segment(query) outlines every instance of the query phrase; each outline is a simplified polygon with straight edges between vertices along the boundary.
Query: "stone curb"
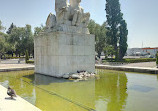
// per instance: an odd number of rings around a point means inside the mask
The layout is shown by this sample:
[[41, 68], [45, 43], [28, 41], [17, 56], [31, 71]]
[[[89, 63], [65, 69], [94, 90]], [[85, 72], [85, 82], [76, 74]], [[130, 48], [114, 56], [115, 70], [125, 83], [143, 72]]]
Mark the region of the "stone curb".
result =
[[7, 94], [7, 89], [1, 85], [0, 86], [0, 91], [1, 89], [0, 96], [0, 111], [41, 111], [40, 109], [28, 102], [19, 96], [17, 94], [17, 97], [13, 100], [8, 99], [10, 100], [4, 99], [9, 97]]
[[158, 69], [156, 68], [141, 67], [132, 67], [120, 66], [116, 66], [102, 65], [96, 65], [94, 66], [98, 69], [104, 69], [113, 70], [124, 71], [133, 72], [146, 73], [154, 74], [158, 74]]
[[34, 70], [34, 67], [24, 67], [22, 68], [4, 68], [0, 69], [0, 72], [5, 72], [16, 71], [29, 70]]

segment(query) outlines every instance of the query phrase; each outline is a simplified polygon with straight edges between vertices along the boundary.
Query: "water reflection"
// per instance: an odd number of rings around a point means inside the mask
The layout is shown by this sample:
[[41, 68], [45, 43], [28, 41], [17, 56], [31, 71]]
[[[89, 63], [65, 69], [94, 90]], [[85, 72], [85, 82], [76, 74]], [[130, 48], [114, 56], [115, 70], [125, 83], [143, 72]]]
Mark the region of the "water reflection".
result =
[[35, 79], [34, 80], [36, 85], [48, 85], [52, 83], [59, 83], [70, 82], [74, 82], [67, 79], [57, 78], [56, 78], [48, 76], [37, 74], [35, 74]]
[[124, 109], [125, 109], [127, 96], [128, 96], [127, 91], [127, 78], [125, 73], [121, 73], [113, 72], [115, 73], [104, 71], [106, 70], [100, 70], [100, 79], [95, 81], [95, 89], [96, 103], [98, 103], [100, 104], [96, 104], [96, 110], [101, 111], [120, 111]]
[[[43, 110], [50, 111], [52, 111], [52, 107], [54, 111], [86, 111], [89, 109], [95, 109], [98, 111], [117, 111], [124, 110], [124, 109], [126, 105], [126, 100], [128, 95], [126, 91], [127, 91], [127, 78], [125, 74], [125, 73], [112, 72], [112, 71], [99, 70], [99, 72], [100, 78], [92, 79], [86, 81], [74, 82], [69, 80], [63, 79], [54, 78], [42, 75], [37, 74], [33, 74], [33, 71], [28, 71], [18, 72], [12, 73], [14, 72], [0, 74], [0, 83], [7, 87], [9, 85], [15, 89], [18, 95], [19, 95], [30, 102], [38, 107]], [[40, 90], [43, 89], [45, 90]], [[52, 92], [54, 93], [49, 93]]]
[[[87, 111], [87, 109], [93, 109], [95, 105], [94, 103], [95, 99], [95, 79], [94, 79], [87, 81], [74, 82], [71, 80], [62, 79], [54, 78], [46, 76], [36, 74], [35, 77], [35, 83], [39, 85], [41, 89], [42, 88], [45, 89], [48, 91], [55, 93], [55, 97], [54, 95], [49, 96], [51, 95], [46, 94], [42, 95], [39, 93], [37, 93], [37, 101], [39, 101], [38, 104], [35, 105], [39, 106], [43, 106], [47, 104], [48, 107], [46, 108], [50, 111], [53, 106], [53, 109], [57, 111], [78, 111]], [[39, 98], [44, 100], [48, 102], [46, 103], [40, 102]], [[60, 103], [60, 108], [59, 106]], [[52, 107], [50, 107], [51, 105]]]
[[6, 72], [2, 74], [1, 72], [0, 75], [0, 84], [1, 84], [5, 87], [7, 88], [9, 86], [16, 90], [16, 93], [22, 97], [26, 100], [33, 104], [35, 104], [36, 98], [36, 91], [34, 86], [32, 85], [27, 84], [25, 81], [26, 81], [30, 82], [31, 80], [30, 79], [26, 79], [22, 78], [23, 75], [27, 75], [31, 73], [32, 75], [33, 71], [20, 71], [18, 72]]

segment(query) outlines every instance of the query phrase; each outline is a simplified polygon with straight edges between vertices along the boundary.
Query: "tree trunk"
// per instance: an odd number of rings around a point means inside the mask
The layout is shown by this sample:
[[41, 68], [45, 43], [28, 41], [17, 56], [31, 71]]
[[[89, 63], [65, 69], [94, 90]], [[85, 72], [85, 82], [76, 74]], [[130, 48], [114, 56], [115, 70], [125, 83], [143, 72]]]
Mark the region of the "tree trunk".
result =
[[34, 50], [32, 53], [34, 59]]
[[102, 57], [101, 56], [101, 52], [98, 52], [98, 58]]
[[12, 58], [14, 55], [13, 50], [12, 52]]
[[119, 57], [118, 55], [120, 61], [121, 59], [122, 61], [123, 57], [121, 50], [119, 52]]
[[115, 59], [117, 62], [118, 58], [118, 50], [117, 45], [116, 43], [114, 47], [115, 53]]

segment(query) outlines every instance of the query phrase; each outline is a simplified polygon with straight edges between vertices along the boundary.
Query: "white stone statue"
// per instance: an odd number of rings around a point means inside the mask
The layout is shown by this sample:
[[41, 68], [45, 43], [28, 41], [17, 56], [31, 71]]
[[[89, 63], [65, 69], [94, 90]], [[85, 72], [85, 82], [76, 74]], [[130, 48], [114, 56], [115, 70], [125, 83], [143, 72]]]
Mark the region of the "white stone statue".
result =
[[70, 15], [72, 18], [72, 25], [75, 26], [79, 26], [82, 20], [83, 13], [83, 9], [80, 5], [81, 0], [70, 0], [71, 11], [70, 14], [72, 15]]
[[46, 24], [46, 30], [35, 37], [34, 41], [35, 63], [35, 73], [56, 77], [60, 78], [58, 77], [68, 78], [70, 74], [72, 78], [82, 78], [79, 76], [75, 74], [77, 73], [85, 71], [92, 73], [90, 72], [95, 72], [95, 36], [89, 33], [89, 29], [87, 27], [89, 21], [90, 15], [89, 13], [84, 13], [84, 9], [80, 6], [81, 0], [69, 0], [70, 4], [69, 5], [68, 0], [55, 0], [55, 8], [56, 14], [54, 14], [50, 13], [47, 19]]
[[72, 25], [75, 26], [82, 26], [87, 27], [89, 21], [90, 15], [90, 13], [84, 13], [84, 11], [82, 7], [80, 6], [81, 0], [70, 0], [70, 4], [71, 10], [70, 14], [72, 15], [70, 15], [72, 18]]
[[69, 2], [68, 4], [67, 0], [55, 0], [55, 6], [56, 16], [57, 24], [62, 24], [66, 23], [67, 19], [68, 21], [69, 6]]
[[[82, 30], [81, 28], [87, 28], [89, 22], [90, 14], [91, 13], [84, 13], [84, 9], [80, 6], [81, 0], [70, 0], [70, 4], [69, 5], [68, 0], [55, 0], [55, 4], [56, 18], [55, 15], [51, 14], [48, 16], [47, 20], [46, 25], [48, 29], [53, 29], [53, 28], [59, 31], [69, 30], [70, 29], [72, 31], [71, 27], [68, 26], [76, 26], [76, 29], [73, 30], [80, 30], [79, 32], [83, 32], [81, 30]], [[85, 33], [87, 33], [90, 31], [84, 30]], [[77, 27], [81, 27], [79, 28], [81, 29], [77, 29]], [[66, 29], [65, 27], [66, 25], [67, 27]], [[64, 26], [64, 29], [63, 27]]]
[[56, 18], [54, 14], [50, 13], [48, 16], [46, 23], [46, 27], [47, 29], [51, 29], [51, 28], [55, 27], [56, 23]]

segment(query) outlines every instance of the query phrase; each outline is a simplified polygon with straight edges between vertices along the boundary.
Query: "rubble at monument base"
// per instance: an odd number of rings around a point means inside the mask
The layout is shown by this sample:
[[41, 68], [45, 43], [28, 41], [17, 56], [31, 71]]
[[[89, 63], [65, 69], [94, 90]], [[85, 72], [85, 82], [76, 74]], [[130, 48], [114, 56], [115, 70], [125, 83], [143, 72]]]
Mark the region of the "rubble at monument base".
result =
[[95, 72], [95, 39], [94, 35], [89, 34], [77, 33], [72, 33], [60, 31], [56, 31], [54, 32], [44, 33], [35, 38], [34, 46], [35, 48], [35, 73], [38, 73], [51, 76], [58, 77], [63, 77], [63, 75], [77, 73], [77, 71], [84, 71], [91, 72]]

